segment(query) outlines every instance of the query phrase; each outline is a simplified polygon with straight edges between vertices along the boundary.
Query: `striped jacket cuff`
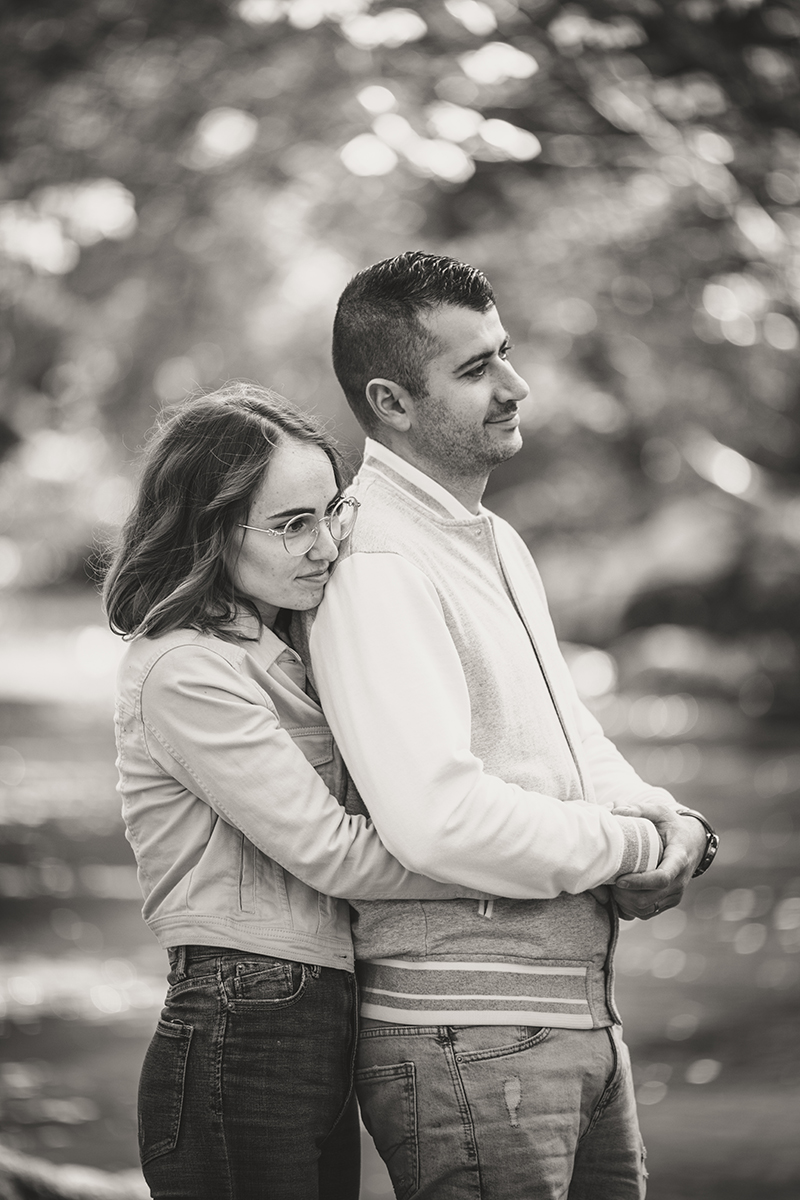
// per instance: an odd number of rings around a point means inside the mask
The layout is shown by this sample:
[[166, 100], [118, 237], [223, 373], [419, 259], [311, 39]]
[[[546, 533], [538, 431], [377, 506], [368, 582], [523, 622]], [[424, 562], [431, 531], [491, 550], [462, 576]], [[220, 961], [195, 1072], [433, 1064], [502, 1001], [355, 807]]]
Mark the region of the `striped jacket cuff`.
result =
[[619, 816], [618, 820], [622, 829], [624, 840], [623, 856], [616, 876], [632, 873], [638, 873], [655, 869], [660, 861], [662, 850], [662, 842], [655, 825], [646, 818]]

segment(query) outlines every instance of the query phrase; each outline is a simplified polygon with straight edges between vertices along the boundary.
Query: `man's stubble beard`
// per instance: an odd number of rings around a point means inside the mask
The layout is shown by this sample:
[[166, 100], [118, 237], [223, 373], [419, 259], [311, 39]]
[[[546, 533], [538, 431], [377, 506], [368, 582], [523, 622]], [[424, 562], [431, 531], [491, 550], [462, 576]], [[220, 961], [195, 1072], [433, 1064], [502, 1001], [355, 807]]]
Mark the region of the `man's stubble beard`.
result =
[[439, 469], [440, 473], [456, 479], [473, 479], [488, 475], [493, 469], [514, 456], [522, 447], [521, 435], [508, 440], [492, 439], [487, 425], [466, 429], [454, 422], [447, 413], [437, 424], [436, 415], [436, 401], [429, 394], [418, 398], [423, 404], [427, 403], [429, 407], [420, 439], [413, 439], [412, 444], [420, 456]]

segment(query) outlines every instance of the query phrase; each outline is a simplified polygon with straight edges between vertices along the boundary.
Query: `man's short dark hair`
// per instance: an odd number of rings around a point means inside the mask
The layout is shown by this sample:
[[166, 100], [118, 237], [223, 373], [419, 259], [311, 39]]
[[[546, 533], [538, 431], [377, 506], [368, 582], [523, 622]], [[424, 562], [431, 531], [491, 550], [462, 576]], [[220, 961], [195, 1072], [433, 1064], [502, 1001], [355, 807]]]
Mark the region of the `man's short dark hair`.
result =
[[490, 283], [479, 269], [445, 256], [409, 251], [393, 258], [384, 260], [361, 271], [346, 286], [339, 300], [333, 331], [333, 366], [352, 411], [366, 433], [374, 432], [378, 423], [365, 395], [367, 383], [375, 377], [388, 379], [403, 387], [416, 399], [426, 395], [425, 368], [437, 349], [434, 339], [419, 318], [439, 306], [448, 304], [485, 312], [496, 302]]

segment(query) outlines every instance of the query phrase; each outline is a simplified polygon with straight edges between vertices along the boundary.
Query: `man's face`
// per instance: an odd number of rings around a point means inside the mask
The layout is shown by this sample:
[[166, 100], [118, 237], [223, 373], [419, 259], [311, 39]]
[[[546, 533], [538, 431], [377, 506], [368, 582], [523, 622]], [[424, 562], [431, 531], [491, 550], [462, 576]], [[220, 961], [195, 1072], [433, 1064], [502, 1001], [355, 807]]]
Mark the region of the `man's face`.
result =
[[529, 387], [508, 362], [509, 340], [494, 306], [484, 312], [446, 304], [423, 316], [422, 322], [439, 347], [427, 367], [427, 395], [413, 399], [413, 422], [408, 439], [422, 458], [444, 469], [446, 473], [462, 476], [481, 475], [514, 455], [521, 447], [518, 405], [528, 395]]

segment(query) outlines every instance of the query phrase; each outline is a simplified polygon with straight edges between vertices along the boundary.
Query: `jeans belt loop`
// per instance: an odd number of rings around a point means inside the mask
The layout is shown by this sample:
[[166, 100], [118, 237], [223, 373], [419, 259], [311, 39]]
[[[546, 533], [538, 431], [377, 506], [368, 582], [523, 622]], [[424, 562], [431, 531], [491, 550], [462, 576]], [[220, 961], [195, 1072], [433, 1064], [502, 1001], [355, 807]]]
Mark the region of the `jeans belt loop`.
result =
[[186, 960], [187, 958], [185, 945], [181, 945], [176, 948], [176, 956], [173, 970], [178, 980], [182, 980], [186, 978]]

